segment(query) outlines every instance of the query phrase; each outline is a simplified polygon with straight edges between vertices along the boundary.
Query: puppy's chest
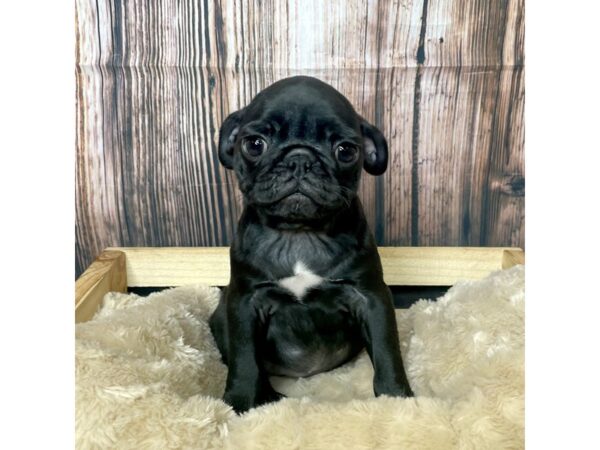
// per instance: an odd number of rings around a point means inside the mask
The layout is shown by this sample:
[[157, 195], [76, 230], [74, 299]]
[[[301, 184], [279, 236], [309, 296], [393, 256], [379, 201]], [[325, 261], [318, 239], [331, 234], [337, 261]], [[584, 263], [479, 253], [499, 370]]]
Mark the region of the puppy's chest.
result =
[[262, 248], [257, 249], [257, 259], [258, 267], [264, 271], [268, 281], [272, 282], [291, 293], [299, 300], [303, 299], [306, 293], [310, 290], [323, 285], [340, 276], [339, 272], [343, 270], [345, 257], [343, 250], [339, 244], [333, 241], [328, 241], [321, 237], [302, 235], [284, 236], [284, 237], [271, 241], [267, 241], [262, 244]]
[[311, 289], [322, 285], [327, 279], [311, 271], [302, 261], [298, 261], [294, 266], [292, 274], [286, 277], [278, 279], [276, 282], [279, 286], [293, 294], [297, 300], [302, 301], [306, 293]]

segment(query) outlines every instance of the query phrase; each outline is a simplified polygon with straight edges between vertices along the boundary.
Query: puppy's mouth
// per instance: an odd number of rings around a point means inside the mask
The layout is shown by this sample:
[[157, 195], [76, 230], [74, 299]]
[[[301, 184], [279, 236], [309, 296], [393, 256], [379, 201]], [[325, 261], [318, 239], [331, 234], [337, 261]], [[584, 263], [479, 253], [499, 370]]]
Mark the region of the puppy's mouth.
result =
[[316, 195], [300, 183], [293, 186], [288, 186], [283, 188], [279, 188], [278, 194], [268, 199], [254, 199], [253, 203], [259, 206], [266, 206], [264, 207], [273, 206], [285, 202], [297, 202], [310, 201], [316, 204], [320, 204], [320, 202]]
[[280, 189], [276, 196], [270, 198], [252, 202], [269, 216], [276, 218], [281, 221], [293, 223], [316, 219], [327, 215], [330, 209], [326, 202], [310, 189], [303, 185], [303, 183], [299, 183], [294, 186], [290, 186]]
[[309, 194], [311, 193], [299, 188], [294, 192], [292, 192], [282, 198], [279, 202], [283, 201], [296, 202], [304, 202], [309, 201], [316, 204], [319, 204], [317, 200]]
[[313, 213], [321, 206], [318, 200], [302, 189], [298, 188], [282, 195], [276, 199], [263, 206], [269, 207], [272, 209], [276, 209], [291, 216], [305, 215], [307, 213]]

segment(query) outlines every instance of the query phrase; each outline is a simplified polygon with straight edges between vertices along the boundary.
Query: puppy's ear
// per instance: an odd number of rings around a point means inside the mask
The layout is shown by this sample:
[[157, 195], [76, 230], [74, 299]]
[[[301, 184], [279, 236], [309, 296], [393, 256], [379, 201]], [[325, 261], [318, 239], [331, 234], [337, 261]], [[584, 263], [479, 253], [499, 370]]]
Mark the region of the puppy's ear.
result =
[[244, 110], [242, 109], [231, 114], [227, 117], [221, 126], [219, 132], [218, 154], [220, 162], [228, 169], [233, 169], [233, 157], [234, 145], [239, 131], [239, 127]]
[[381, 132], [377, 128], [361, 118], [361, 124], [360, 126], [364, 141], [365, 156], [363, 165], [365, 170], [372, 175], [380, 175], [384, 173], [387, 168], [388, 160], [388, 150], [386, 140]]

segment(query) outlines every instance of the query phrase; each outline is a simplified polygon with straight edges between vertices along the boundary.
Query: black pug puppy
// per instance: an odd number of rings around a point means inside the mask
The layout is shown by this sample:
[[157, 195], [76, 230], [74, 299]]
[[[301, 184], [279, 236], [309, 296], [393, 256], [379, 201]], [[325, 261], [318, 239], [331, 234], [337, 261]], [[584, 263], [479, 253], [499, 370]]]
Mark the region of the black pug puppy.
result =
[[299, 76], [280, 80], [258, 94], [248, 106], [228, 116], [220, 129], [219, 159], [226, 168], [234, 170], [246, 204], [230, 251], [231, 267], [230, 284], [224, 289], [219, 305], [209, 321], [211, 329], [228, 370], [224, 400], [239, 412], [282, 397], [270, 385], [268, 375], [304, 377], [332, 369], [352, 359], [365, 347], [374, 366], [374, 395], [409, 396], [413, 395], [402, 364], [391, 292], [383, 281], [381, 264], [374, 239], [368, 227], [357, 193], [362, 168], [372, 175], [381, 175], [387, 168], [387, 143], [381, 132], [358, 115], [348, 100], [331, 86], [314, 78]]

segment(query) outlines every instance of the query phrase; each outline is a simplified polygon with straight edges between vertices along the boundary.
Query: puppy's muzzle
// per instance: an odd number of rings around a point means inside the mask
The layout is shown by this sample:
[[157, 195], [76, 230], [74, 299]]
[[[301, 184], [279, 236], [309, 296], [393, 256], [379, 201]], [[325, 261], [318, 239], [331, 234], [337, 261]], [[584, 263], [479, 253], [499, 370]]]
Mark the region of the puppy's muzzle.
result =
[[317, 159], [313, 152], [306, 148], [295, 148], [288, 153], [284, 159], [284, 163], [294, 178], [298, 180], [302, 179], [308, 172], [310, 172], [317, 160]]

